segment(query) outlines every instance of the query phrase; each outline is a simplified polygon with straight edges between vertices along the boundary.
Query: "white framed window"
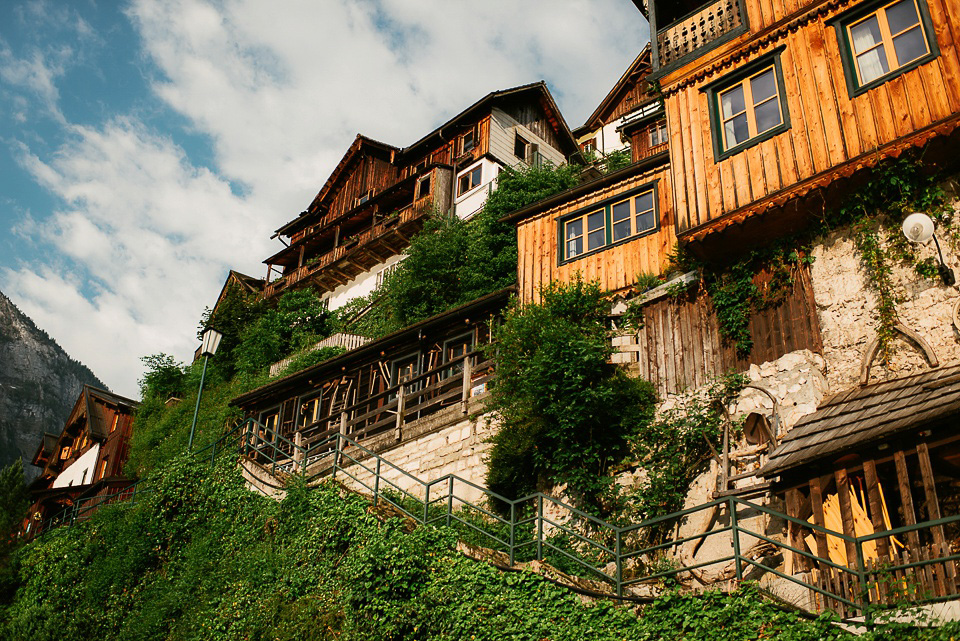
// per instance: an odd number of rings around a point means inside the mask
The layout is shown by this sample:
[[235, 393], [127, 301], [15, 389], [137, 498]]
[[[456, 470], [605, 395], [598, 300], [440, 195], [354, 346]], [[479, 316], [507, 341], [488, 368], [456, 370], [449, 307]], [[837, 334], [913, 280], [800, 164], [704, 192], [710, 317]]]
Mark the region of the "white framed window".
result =
[[463, 195], [481, 185], [482, 176], [482, 164], [479, 164], [459, 174], [457, 183], [458, 187], [457, 193], [458, 197]]

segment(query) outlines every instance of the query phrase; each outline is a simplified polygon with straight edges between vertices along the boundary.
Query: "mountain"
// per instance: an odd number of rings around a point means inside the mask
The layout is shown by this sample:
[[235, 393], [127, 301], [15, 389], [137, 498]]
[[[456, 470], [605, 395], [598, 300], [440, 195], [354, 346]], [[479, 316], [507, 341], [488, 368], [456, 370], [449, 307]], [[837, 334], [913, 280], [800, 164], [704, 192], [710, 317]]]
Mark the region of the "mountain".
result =
[[58, 344], [0, 292], [0, 466], [6, 466], [21, 455], [28, 479], [33, 478], [39, 471], [29, 464], [44, 431], [60, 433], [84, 383], [105, 388], [102, 382], [85, 366], [69, 357]]

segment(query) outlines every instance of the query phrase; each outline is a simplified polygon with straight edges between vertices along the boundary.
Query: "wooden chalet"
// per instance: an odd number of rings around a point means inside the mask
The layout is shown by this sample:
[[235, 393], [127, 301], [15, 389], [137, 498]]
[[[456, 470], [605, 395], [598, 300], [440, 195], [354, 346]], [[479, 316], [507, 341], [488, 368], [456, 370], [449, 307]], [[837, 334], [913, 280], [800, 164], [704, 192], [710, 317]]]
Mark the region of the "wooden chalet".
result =
[[701, 254], [717, 258], [762, 239], [792, 231], [852, 183], [843, 180], [862, 168], [915, 146], [927, 145], [925, 160], [948, 159], [960, 143], [960, 54], [956, 45], [960, 32], [960, 2], [947, 0], [634, 0], [651, 25], [651, 78], [659, 84], [667, 115], [677, 237]]
[[[854, 538], [960, 514], [960, 434], [955, 427], [960, 416], [960, 364], [953, 364], [912, 376], [859, 387], [832, 396], [785, 435], [759, 474], [776, 481], [776, 490], [785, 494], [788, 514]], [[881, 568], [885, 564], [902, 564], [951, 556], [960, 539], [958, 523], [923, 528], [862, 544], [866, 568]], [[893, 585], [872, 589], [871, 600], [889, 604], [910, 597], [913, 592], [930, 596], [946, 596], [957, 592], [958, 572], [954, 560], [922, 566], [908, 572], [910, 595], [895, 587], [904, 577], [889, 577]], [[839, 565], [856, 568], [857, 554], [854, 544], [792, 524], [788, 531], [791, 545]], [[797, 555], [794, 569], [813, 572], [812, 582], [836, 594], [854, 594], [857, 588], [828, 566]], [[843, 603], [826, 603], [829, 608], [843, 610]]]
[[490, 341], [490, 325], [498, 320], [515, 288], [511, 287], [488, 295], [351, 350], [339, 356], [261, 387], [234, 399], [231, 404], [241, 408], [245, 416], [260, 421], [263, 433], [305, 447], [340, 432], [380, 450], [423, 434], [423, 419], [431, 417], [430, 430], [461, 420], [475, 398], [484, 394], [494, 366], [482, 353], [480, 348]]
[[134, 410], [139, 404], [135, 401], [85, 384], [60, 434], [44, 434], [31, 463], [42, 470], [39, 477], [30, 484], [29, 491], [33, 503], [23, 528], [25, 534], [33, 536], [42, 522], [80, 501], [114, 491], [132, 483], [123, 475], [123, 467], [128, 457]]
[[[216, 301], [212, 309], [212, 318], [216, 315], [218, 309], [223, 302], [231, 289], [236, 288], [240, 291], [252, 296], [258, 296], [262, 294], [266, 282], [262, 279], [258, 279], [230, 269]], [[198, 346], [194, 353], [194, 361], [197, 361], [200, 357], [201, 346]]]
[[597, 152], [601, 155], [629, 147], [635, 150], [634, 160], [654, 155], [666, 149], [667, 139], [666, 121], [661, 100], [651, 99], [652, 88], [647, 78], [651, 70], [651, 47], [647, 45], [636, 58], [582, 126], [573, 131], [582, 152]]
[[285, 248], [264, 261], [268, 266], [264, 296], [271, 299], [289, 288], [311, 285], [323, 292], [334, 309], [352, 298], [371, 293], [401, 258], [400, 254], [428, 216], [438, 213], [468, 218], [481, 208], [501, 168], [547, 161], [560, 165], [579, 151], [574, 139], [543, 81], [507, 90], [492, 92], [407, 148], [400, 148], [358, 136], [307, 210], [277, 230], [275, 236], [283, 239]]

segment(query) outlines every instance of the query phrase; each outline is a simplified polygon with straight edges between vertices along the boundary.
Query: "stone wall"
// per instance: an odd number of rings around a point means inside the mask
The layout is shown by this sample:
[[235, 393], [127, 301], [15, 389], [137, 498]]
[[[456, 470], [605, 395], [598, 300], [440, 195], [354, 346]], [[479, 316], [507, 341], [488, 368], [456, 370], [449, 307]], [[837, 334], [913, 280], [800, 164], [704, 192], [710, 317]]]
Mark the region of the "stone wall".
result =
[[[381, 464], [380, 489], [402, 490], [423, 499], [425, 487], [416, 480], [429, 482], [450, 474], [484, 488], [486, 483], [486, 455], [491, 446], [486, 440], [496, 431], [496, 420], [488, 414], [463, 416], [458, 406], [404, 426], [405, 435], [398, 441], [391, 434], [389, 443], [372, 444], [370, 448], [391, 464]], [[355, 489], [369, 494], [373, 484], [375, 459], [360, 457], [359, 451], [354, 453], [358, 462], [352, 465], [343, 464], [347, 473], [354, 476], [356, 481], [338, 473], [339, 479]], [[453, 489], [454, 496], [474, 504], [483, 499], [483, 493], [467, 484], [457, 482]], [[436, 484], [431, 487], [431, 499], [447, 496], [449, 489], [446, 484]], [[455, 510], [460, 502], [455, 502]]]
[[[875, 337], [877, 295], [869, 286], [849, 232], [839, 232], [831, 235], [812, 249], [814, 260], [811, 279], [820, 320], [829, 389], [833, 393], [859, 385], [861, 367], [866, 350]], [[921, 278], [909, 265], [895, 265], [893, 269], [893, 277], [902, 300], [897, 306], [897, 313], [902, 324], [919, 334], [934, 350], [941, 363], [960, 360], [960, 343], [957, 332], [952, 325], [953, 310], [960, 298], [955, 287], [944, 287], [940, 281]], [[917, 373], [929, 367], [920, 350], [911, 342], [899, 336], [894, 340], [890, 367], [884, 367], [877, 359], [871, 371], [871, 382]], [[955, 249], [944, 242], [944, 256], [948, 266], [956, 270], [960, 264]], [[918, 246], [918, 255], [923, 258], [937, 255], [932, 242], [927, 246]]]

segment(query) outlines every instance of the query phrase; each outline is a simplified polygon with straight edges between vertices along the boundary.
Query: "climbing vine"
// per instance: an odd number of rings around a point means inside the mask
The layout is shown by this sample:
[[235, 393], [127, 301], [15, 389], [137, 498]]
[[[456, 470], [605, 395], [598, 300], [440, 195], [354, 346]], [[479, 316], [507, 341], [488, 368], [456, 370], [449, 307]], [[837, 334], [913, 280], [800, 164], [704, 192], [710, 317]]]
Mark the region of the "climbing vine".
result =
[[[893, 275], [894, 264], [910, 265], [921, 278], [936, 277], [938, 265], [935, 259], [918, 257], [916, 248], [901, 235], [900, 227], [906, 215], [915, 211], [925, 212], [934, 220], [941, 238], [953, 244], [960, 238], [948, 197], [940, 185], [943, 175], [925, 166], [919, 158], [902, 157], [886, 161], [867, 171], [860, 186], [832, 208], [825, 206], [818, 224], [754, 251], [739, 261], [720, 265], [700, 263], [680, 248], [671, 255], [673, 266], [684, 271], [699, 269], [703, 286], [713, 300], [721, 335], [733, 344], [741, 357], [747, 356], [754, 345], [748, 328], [752, 311], [778, 303], [793, 284], [797, 266], [814, 262], [810, 250], [813, 244], [832, 232], [845, 228], [849, 229], [869, 286], [877, 294], [876, 327], [882, 359], [887, 360], [897, 318], [896, 306], [901, 300]], [[756, 275], [765, 271], [762, 285], [758, 286]]]

